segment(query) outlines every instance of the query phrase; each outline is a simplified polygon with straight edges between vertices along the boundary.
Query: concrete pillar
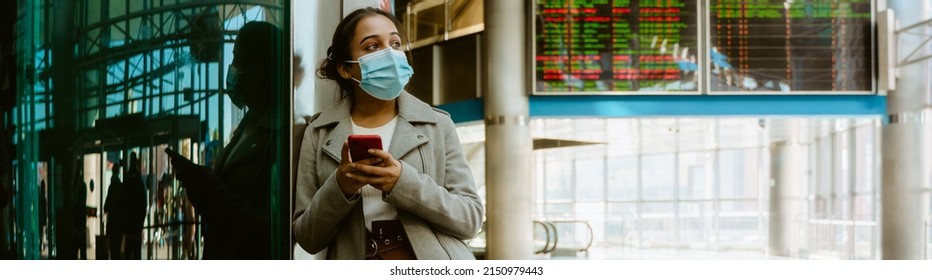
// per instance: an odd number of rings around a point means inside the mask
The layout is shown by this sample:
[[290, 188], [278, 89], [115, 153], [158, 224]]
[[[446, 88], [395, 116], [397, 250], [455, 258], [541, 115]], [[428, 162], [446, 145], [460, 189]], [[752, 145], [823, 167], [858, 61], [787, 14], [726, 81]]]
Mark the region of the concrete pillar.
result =
[[484, 94], [486, 137], [487, 248], [487, 259], [529, 259], [532, 255], [532, 198], [531, 194], [532, 166], [532, 142], [529, 126], [529, 107], [527, 94], [526, 43], [526, 1], [484, 0], [485, 31], [482, 39], [487, 88]]
[[[796, 222], [801, 204], [806, 186], [806, 179], [808, 167], [807, 150], [800, 142], [800, 137], [788, 137], [785, 141], [778, 142], [771, 144], [771, 170], [769, 214], [769, 251], [771, 255], [790, 257], [797, 256], [799, 249], [797, 239], [799, 232]], [[784, 131], [790, 131], [790, 135], [799, 130], [801, 126], [795, 125], [797, 121], [789, 121]]]
[[358, 9], [369, 7], [382, 9], [387, 11], [392, 12], [387, 2], [382, 0], [343, 0], [342, 6], [343, 16], [349, 15], [349, 14]]
[[[295, 176], [301, 143], [307, 124], [304, 118], [326, 109], [338, 101], [339, 89], [335, 82], [317, 78], [316, 69], [326, 57], [326, 52], [332, 41], [333, 32], [343, 16], [343, 1], [293, 1], [293, 21], [294, 53], [301, 57], [300, 70], [304, 72], [299, 81], [295, 81], [295, 91], [294, 104], [295, 120], [292, 133], [292, 180]], [[308, 253], [295, 242], [292, 257], [299, 260], [316, 259], [324, 259], [327, 251], [314, 255]]]
[[[881, 234], [881, 255], [883, 259], [922, 259], [924, 250], [924, 221], [929, 212], [928, 181], [924, 180], [925, 174], [929, 169], [929, 162], [923, 158], [924, 150], [930, 148], [924, 132], [924, 122], [920, 114], [927, 101], [926, 95], [930, 94], [929, 69], [929, 60], [900, 67], [895, 91], [890, 92], [887, 99], [888, 105], [889, 123], [882, 127], [882, 153]], [[889, 7], [893, 9], [901, 26], [908, 26], [928, 18], [926, 11], [929, 4], [924, 1], [901, 1], [889, 1]], [[929, 53], [928, 47], [921, 47], [924, 37], [906, 34], [900, 34], [898, 50], [902, 54], [921, 48], [915, 57], [921, 57]]]
[[296, 23], [300, 21], [308, 29], [304, 30], [295, 29], [295, 32], [306, 32], [310, 40], [303, 50], [305, 54], [303, 64], [305, 68], [305, 75], [311, 77], [304, 80], [310, 83], [301, 85], [310, 87], [305, 91], [313, 94], [311, 104], [307, 108], [313, 108], [312, 112], [307, 112], [308, 116], [330, 107], [339, 100], [339, 88], [335, 82], [316, 78], [316, 69], [326, 57], [326, 52], [331, 43], [334, 30], [343, 17], [341, 1], [315, 1], [311, 3], [301, 2], [296, 4], [296, 8], [309, 13], [314, 16], [303, 17], [298, 15], [295, 19]]

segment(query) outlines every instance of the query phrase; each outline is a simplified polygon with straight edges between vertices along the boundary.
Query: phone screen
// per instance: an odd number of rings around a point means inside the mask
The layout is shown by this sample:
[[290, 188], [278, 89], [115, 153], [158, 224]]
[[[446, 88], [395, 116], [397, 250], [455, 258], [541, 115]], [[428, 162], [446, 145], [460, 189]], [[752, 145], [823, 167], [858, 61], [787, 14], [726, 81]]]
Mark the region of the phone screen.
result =
[[348, 143], [352, 162], [355, 162], [373, 157], [373, 155], [367, 152], [370, 149], [382, 149], [381, 137], [378, 135], [350, 135], [348, 138]]

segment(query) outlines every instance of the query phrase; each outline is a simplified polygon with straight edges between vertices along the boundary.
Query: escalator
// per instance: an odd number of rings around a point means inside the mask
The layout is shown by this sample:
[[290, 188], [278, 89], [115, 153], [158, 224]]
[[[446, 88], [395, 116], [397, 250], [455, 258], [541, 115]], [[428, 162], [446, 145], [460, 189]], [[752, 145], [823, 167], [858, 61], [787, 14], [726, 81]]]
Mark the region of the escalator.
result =
[[[584, 257], [588, 257], [588, 252], [592, 245], [594, 240], [594, 234], [592, 228], [588, 222], [579, 220], [535, 220], [533, 223], [533, 245], [534, 259], [544, 259], [569, 257], [571, 258]], [[478, 260], [487, 259], [486, 252], [487, 252], [486, 233], [487, 225], [485, 222], [476, 238], [467, 241], [474, 254]]]

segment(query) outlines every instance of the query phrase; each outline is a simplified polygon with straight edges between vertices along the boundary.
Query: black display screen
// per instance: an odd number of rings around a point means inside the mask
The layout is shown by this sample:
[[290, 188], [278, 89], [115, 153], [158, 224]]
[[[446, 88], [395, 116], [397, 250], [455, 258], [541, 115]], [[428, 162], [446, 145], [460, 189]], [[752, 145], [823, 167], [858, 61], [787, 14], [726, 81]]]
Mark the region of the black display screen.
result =
[[872, 22], [872, 4], [870, 0], [809, 0], [785, 1], [711, 0], [709, 9], [710, 29], [710, 90], [715, 91], [771, 91], [792, 92], [873, 91]]
[[825, 94], [873, 91], [872, 14], [872, 0], [710, 0], [699, 5], [693, 0], [537, 0], [533, 11], [534, 21], [534, 92], [538, 94], [596, 94], [605, 93], [636, 94], [689, 94], [758, 91]]
[[537, 92], [570, 92], [697, 91], [696, 61], [697, 41], [697, 7], [695, 1], [666, 0], [662, 1], [596, 0], [537, 0], [535, 16], [535, 88]]

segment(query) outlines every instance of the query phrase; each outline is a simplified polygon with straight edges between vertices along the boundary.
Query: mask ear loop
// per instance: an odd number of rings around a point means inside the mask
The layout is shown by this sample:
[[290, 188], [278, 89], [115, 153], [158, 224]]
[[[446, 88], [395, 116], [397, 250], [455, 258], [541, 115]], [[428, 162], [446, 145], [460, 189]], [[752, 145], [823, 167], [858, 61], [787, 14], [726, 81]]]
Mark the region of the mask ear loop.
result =
[[328, 46], [327, 53], [327, 59], [331, 61], [333, 60], [332, 56], [333, 54], [332, 50], [332, 46], [330, 46], [329, 48]]

